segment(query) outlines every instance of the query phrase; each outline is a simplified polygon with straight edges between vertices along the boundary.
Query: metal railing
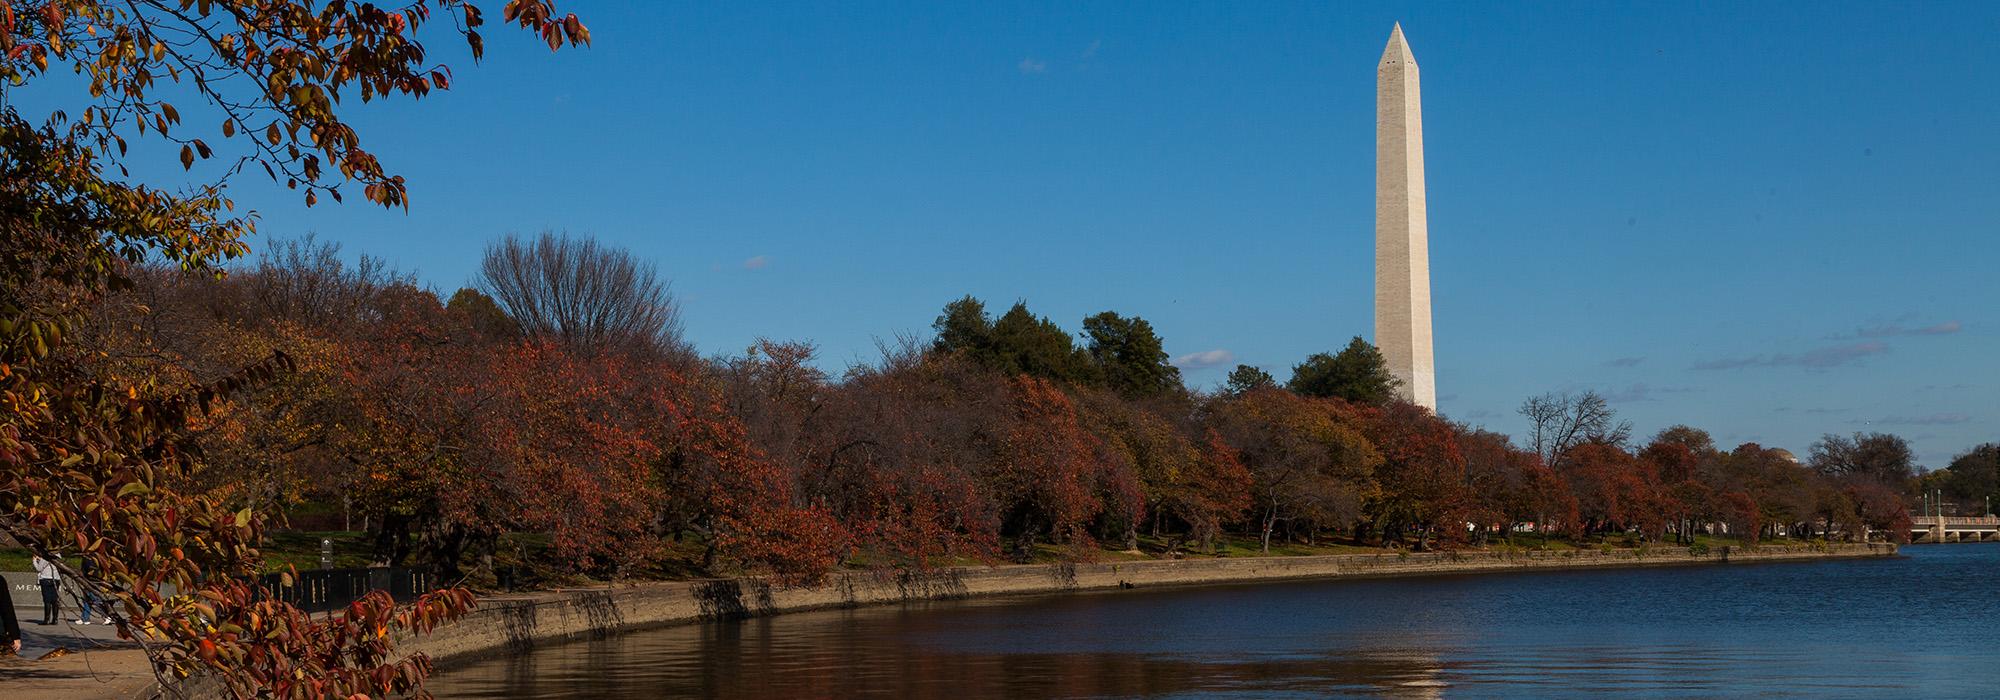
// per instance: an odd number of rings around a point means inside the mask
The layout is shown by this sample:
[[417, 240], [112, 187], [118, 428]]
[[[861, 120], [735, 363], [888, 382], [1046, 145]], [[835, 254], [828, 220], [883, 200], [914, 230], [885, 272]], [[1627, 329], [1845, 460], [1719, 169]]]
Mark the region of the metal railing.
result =
[[311, 614], [344, 608], [374, 590], [386, 591], [398, 602], [408, 602], [437, 588], [438, 584], [435, 574], [421, 569], [384, 567], [337, 569], [300, 570], [291, 585], [284, 585], [282, 574], [267, 574], [262, 581], [275, 597]]

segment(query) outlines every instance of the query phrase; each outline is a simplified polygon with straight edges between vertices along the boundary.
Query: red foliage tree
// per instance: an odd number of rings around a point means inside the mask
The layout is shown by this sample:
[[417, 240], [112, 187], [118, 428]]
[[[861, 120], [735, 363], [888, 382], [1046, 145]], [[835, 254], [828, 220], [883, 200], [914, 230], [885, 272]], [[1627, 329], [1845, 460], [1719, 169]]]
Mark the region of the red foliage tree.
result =
[[1719, 514], [1728, 526], [1731, 532], [1741, 538], [1746, 545], [1755, 545], [1760, 541], [1762, 517], [1756, 500], [1747, 493], [1740, 491], [1733, 491], [1721, 495], [1718, 500]]
[[1525, 479], [1529, 496], [1529, 507], [1534, 516], [1537, 531], [1546, 540], [1548, 532], [1563, 530], [1580, 533], [1583, 528], [1583, 519], [1578, 501], [1570, 489], [1569, 482], [1551, 468], [1541, 465], [1537, 457], [1535, 463], [1525, 469]]
[[1895, 489], [1883, 483], [1867, 480], [1858, 480], [1848, 484], [1845, 489], [1848, 496], [1855, 504], [1858, 514], [1866, 528], [1885, 532], [1892, 541], [1900, 543], [1907, 542], [1914, 523], [1907, 501]]
[[1350, 407], [1338, 400], [1306, 398], [1280, 389], [1261, 389], [1217, 400], [1207, 407], [1207, 424], [1236, 451], [1252, 477], [1252, 504], [1265, 551], [1278, 525], [1305, 524], [1308, 531], [1319, 527], [1346, 528], [1354, 526], [1361, 516], [1363, 504], [1375, 494], [1374, 472], [1383, 458], [1365, 436]]
[[1371, 510], [1385, 534], [1400, 538], [1414, 532], [1417, 548], [1429, 548], [1435, 541], [1448, 547], [1466, 539], [1468, 521], [1474, 514], [1474, 503], [1466, 481], [1465, 462], [1453, 427], [1427, 410], [1411, 404], [1395, 402], [1367, 412], [1368, 436], [1384, 457], [1378, 475], [1381, 491]]
[[549, 533], [553, 554], [572, 568], [590, 570], [601, 564], [632, 566], [659, 556], [653, 526], [662, 494], [654, 471], [666, 447], [656, 440], [667, 433], [651, 423], [678, 412], [666, 385], [678, 380], [674, 375], [652, 376], [612, 354], [583, 358], [550, 340], [497, 348], [484, 384], [491, 396], [482, 419], [485, 456], [501, 468], [501, 482], [491, 485], [509, 494], [512, 524], [520, 530]]
[[991, 465], [990, 481], [1015, 537], [1015, 557], [1022, 560], [1028, 559], [1038, 538], [1045, 537], [1080, 548], [1093, 543], [1086, 527], [1103, 506], [1096, 495], [1098, 470], [1093, 457], [1098, 451], [1096, 440], [1083, 426], [1069, 397], [1048, 380], [1022, 375], [1011, 380], [1007, 395], [1014, 411], [999, 445], [998, 461]]

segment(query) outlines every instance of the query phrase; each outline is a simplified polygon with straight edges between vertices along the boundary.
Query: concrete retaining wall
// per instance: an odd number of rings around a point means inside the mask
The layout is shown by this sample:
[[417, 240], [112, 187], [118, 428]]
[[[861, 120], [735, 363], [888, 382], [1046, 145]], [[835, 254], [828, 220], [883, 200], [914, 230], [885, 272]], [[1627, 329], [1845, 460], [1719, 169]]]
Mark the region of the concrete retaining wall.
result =
[[699, 621], [848, 606], [969, 597], [1276, 580], [1434, 575], [1479, 572], [1813, 560], [1896, 555], [1894, 544], [1841, 544], [1824, 547], [1719, 549], [1702, 556], [1690, 555], [1685, 548], [1654, 548], [1646, 553], [1627, 549], [1508, 553], [1486, 552], [1310, 556], [958, 568], [924, 574], [856, 572], [837, 574], [819, 588], [779, 588], [753, 578], [647, 584], [482, 598], [474, 613], [429, 635], [404, 641], [399, 650], [425, 651], [440, 663], [625, 631]]

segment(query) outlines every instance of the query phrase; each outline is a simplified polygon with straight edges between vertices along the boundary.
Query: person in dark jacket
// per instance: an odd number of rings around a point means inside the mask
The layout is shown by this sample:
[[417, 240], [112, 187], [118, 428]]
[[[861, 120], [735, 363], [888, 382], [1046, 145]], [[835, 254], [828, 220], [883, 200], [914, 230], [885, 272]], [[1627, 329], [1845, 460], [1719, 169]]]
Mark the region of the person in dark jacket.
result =
[[11, 595], [0, 594], [0, 650], [15, 654], [19, 653], [21, 646], [21, 630], [16, 617]]
[[77, 593], [73, 594], [79, 602], [80, 612], [74, 623], [80, 625], [90, 625], [94, 613], [100, 613], [105, 617], [104, 623], [110, 625], [109, 608], [90, 583], [95, 571], [94, 560], [88, 556], [79, 556], [77, 567], [79, 573], [83, 578], [74, 582]]

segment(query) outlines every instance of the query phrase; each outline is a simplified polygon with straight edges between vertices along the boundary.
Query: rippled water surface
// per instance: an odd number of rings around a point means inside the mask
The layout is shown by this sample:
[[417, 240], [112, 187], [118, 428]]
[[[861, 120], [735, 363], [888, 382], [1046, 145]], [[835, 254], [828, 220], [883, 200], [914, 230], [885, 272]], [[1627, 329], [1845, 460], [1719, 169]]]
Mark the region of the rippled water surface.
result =
[[659, 629], [452, 667], [431, 682], [440, 698], [671, 697], [736, 698], [897, 697], [1317, 697], [1347, 695], [1540, 698], [1598, 696], [1715, 697], [2000, 697], [2000, 543], [1907, 547], [1894, 559], [1263, 584], [912, 604]]

